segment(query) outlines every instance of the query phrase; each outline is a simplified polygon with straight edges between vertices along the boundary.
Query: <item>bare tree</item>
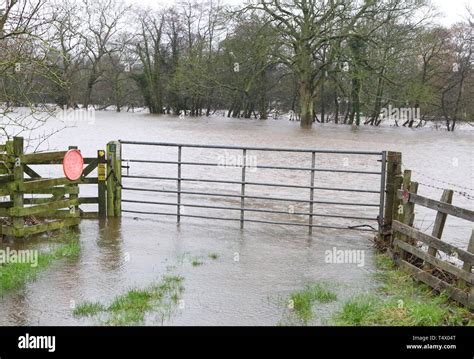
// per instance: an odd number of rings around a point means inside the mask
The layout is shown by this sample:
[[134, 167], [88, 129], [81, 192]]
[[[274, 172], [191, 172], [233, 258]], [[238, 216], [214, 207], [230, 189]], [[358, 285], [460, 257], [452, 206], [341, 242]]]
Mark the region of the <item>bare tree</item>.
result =
[[124, 5], [122, 1], [108, 0], [97, 0], [95, 1], [83, 0], [85, 15], [86, 30], [80, 34], [83, 38], [88, 64], [88, 72], [84, 102], [84, 106], [87, 108], [91, 102], [93, 88], [100, 79], [104, 71], [103, 67], [101, 67], [101, 62], [105, 56], [112, 54], [120, 50], [118, 38], [122, 29], [122, 21], [129, 8]]
[[45, 39], [47, 38], [49, 18], [44, 10], [46, 0], [28, 1], [9, 0], [5, 2], [6, 6], [0, 14], [0, 130], [2, 135], [8, 138], [20, 134], [26, 137], [27, 143], [42, 141], [56, 131], [48, 131], [41, 133], [40, 129], [44, 126], [49, 118], [54, 115], [54, 110], [47, 105], [46, 95], [41, 85], [45, 83], [56, 83], [60, 81], [51, 69], [48, 57], [49, 44]]

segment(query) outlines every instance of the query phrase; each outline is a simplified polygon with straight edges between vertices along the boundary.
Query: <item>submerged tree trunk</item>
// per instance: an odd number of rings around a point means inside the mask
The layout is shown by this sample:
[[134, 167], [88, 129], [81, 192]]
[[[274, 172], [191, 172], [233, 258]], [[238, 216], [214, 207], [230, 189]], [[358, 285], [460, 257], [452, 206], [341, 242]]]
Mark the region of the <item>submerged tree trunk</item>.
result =
[[300, 84], [300, 116], [301, 121], [300, 126], [306, 128], [311, 128], [314, 117], [314, 111], [313, 92], [309, 83], [304, 79]]
[[354, 124], [354, 121], [357, 126], [361, 125], [360, 124], [360, 112], [361, 108], [360, 99], [361, 86], [361, 82], [358, 76], [355, 76], [352, 81], [351, 100], [351, 107], [349, 120], [349, 124]]
[[382, 69], [379, 75], [378, 81], [377, 84], [376, 96], [371, 118], [364, 124], [377, 125], [380, 115], [380, 113], [382, 109], [382, 101], [384, 89], [384, 82], [383, 78], [384, 74], [384, 69]]

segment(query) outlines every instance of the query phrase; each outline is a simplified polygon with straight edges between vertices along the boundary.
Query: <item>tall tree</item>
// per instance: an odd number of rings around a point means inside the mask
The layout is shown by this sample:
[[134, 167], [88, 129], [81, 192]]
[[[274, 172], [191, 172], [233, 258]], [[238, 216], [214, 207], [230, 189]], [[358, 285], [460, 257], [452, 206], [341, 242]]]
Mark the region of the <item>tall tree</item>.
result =
[[329, 64], [325, 62], [316, 62], [314, 58], [321, 48], [327, 45], [334, 39], [343, 39], [348, 37], [359, 19], [365, 15], [376, 2], [367, 0], [360, 5], [356, 2], [352, 3], [342, 0], [332, 0], [328, 1], [316, 0], [292, 0], [288, 1], [272, 0], [260, 0], [257, 5], [249, 5], [249, 8], [261, 10], [270, 16], [276, 29], [279, 31], [281, 39], [287, 47], [280, 55], [281, 61], [294, 71], [299, 83], [299, 110], [302, 127], [311, 127], [315, 115], [314, 100], [316, 94], [318, 77], [323, 78], [320, 74]]
[[165, 23], [165, 18], [164, 14], [154, 14], [146, 11], [139, 13], [140, 31], [136, 41], [136, 50], [144, 72], [135, 76], [144, 97], [147, 106], [151, 114], [159, 114], [163, 113], [163, 99], [164, 85], [162, 76], [164, 75], [164, 50], [162, 46], [163, 36], [163, 31]]

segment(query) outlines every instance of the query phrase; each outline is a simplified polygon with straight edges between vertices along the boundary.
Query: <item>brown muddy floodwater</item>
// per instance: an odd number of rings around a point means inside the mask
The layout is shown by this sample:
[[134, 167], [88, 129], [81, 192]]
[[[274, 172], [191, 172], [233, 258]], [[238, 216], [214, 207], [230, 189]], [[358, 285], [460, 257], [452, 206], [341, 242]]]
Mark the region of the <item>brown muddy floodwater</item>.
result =
[[[168, 273], [184, 276], [183, 303], [168, 319], [146, 316], [145, 325], [273, 325], [295, 323], [286, 305], [289, 294], [317, 281], [327, 283], [338, 295], [337, 302], [317, 306], [313, 324], [325, 324], [335, 310], [349, 297], [374, 289], [374, 257], [370, 233], [343, 230], [315, 229], [311, 237], [305, 228], [249, 223], [240, 231], [239, 223], [186, 218], [177, 226], [174, 217], [158, 217], [124, 213], [123, 219], [104, 222], [85, 220], [80, 224], [81, 250], [79, 258], [58, 261], [39, 274], [37, 280], [0, 298], [0, 325], [91, 325], [100, 324], [95, 318], [77, 318], [72, 315], [71, 303], [98, 301], [107, 305], [115, 297], [134, 287], [146, 287]], [[295, 123], [279, 120], [232, 120], [218, 117], [193, 119], [107, 112], [96, 113], [95, 123], [67, 123], [71, 127], [50, 139], [42, 149], [63, 149], [76, 144], [86, 157], [91, 157], [109, 141], [117, 139], [143, 141], [224, 145], [380, 151], [385, 150], [402, 151], [404, 167], [413, 170], [413, 179], [421, 183], [419, 193], [436, 198], [443, 192], [433, 187], [448, 187], [472, 194], [474, 169], [473, 131], [449, 133], [428, 129], [363, 128], [353, 129], [347, 126], [319, 125], [310, 130], [303, 130]], [[336, 174], [321, 174], [316, 177], [316, 185], [368, 189], [379, 189], [377, 177], [343, 176]], [[309, 156], [279, 153], [257, 153], [255, 159], [258, 165], [310, 166]], [[123, 159], [176, 159], [176, 149], [123, 146]], [[257, 170], [248, 180], [308, 185], [308, 174]], [[448, 217], [444, 238], [455, 245], [466, 246], [472, 229], [472, 223]], [[365, 265], [325, 263], [325, 250], [340, 249], [365, 250]], [[231, 179], [240, 181], [238, 169], [204, 169], [186, 167], [183, 171], [183, 177]], [[176, 166], [131, 165], [130, 175], [175, 176]], [[326, 200], [377, 202], [378, 196], [373, 194], [327, 193], [318, 192], [315, 197]], [[185, 150], [183, 160], [215, 161], [224, 154], [205, 150]], [[127, 185], [146, 188], [175, 189], [175, 182], [125, 179]], [[300, 190], [260, 189], [257, 194], [277, 197], [306, 198], [307, 193]], [[236, 187], [201, 183], [185, 185], [183, 189], [235, 193]], [[418, 208], [416, 213], [417, 225], [429, 233], [435, 216], [435, 212]], [[123, 198], [173, 202], [176, 196], [125, 192]], [[317, 165], [340, 169], [348, 160], [344, 156], [318, 156]], [[337, 213], [376, 217], [376, 208], [337, 208]], [[348, 159], [352, 168], [377, 170], [378, 162], [356, 157]], [[237, 203], [228, 199], [205, 200], [190, 196], [182, 202], [232, 206]], [[125, 203], [124, 209], [173, 212], [175, 208]], [[234, 217], [238, 214], [184, 207], [185, 213]], [[456, 193], [453, 204], [473, 209], [473, 201]], [[48, 239], [36, 238], [15, 247], [35, 248], [43, 246]], [[258, 206], [278, 210], [287, 210], [289, 205], [260, 202]], [[287, 221], [289, 215], [279, 217], [259, 214], [254, 218]], [[316, 224], [343, 224], [339, 220], [315, 219]], [[83, 186], [80, 191], [85, 195], [94, 195], [93, 186]], [[315, 212], [330, 213], [326, 206], [315, 206]], [[194, 258], [201, 258], [205, 264], [198, 266], [191, 265]], [[57, 174], [49, 167], [41, 170], [44, 175]], [[60, 127], [59, 122], [51, 121], [51, 128]], [[305, 223], [306, 219], [294, 216], [293, 220]], [[209, 254], [218, 254], [218, 259], [210, 259]], [[306, 209], [295, 205], [295, 211]], [[249, 200], [249, 206], [258, 205]]]

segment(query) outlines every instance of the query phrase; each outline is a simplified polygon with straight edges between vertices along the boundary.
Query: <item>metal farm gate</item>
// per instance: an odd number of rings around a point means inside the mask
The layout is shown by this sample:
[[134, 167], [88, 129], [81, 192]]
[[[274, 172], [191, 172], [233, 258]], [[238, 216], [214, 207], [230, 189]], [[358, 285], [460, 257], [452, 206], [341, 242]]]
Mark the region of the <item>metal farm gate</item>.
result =
[[313, 228], [325, 228], [370, 231], [381, 231], [383, 224], [386, 160], [387, 152], [347, 151], [316, 149], [276, 148], [208, 145], [153, 142], [119, 141], [117, 145], [119, 173], [121, 192], [121, 211], [142, 217], [153, 216], [175, 216], [178, 223], [184, 218], [191, 218], [232, 221], [239, 222], [242, 228], [246, 222], [306, 227], [312, 233]]

